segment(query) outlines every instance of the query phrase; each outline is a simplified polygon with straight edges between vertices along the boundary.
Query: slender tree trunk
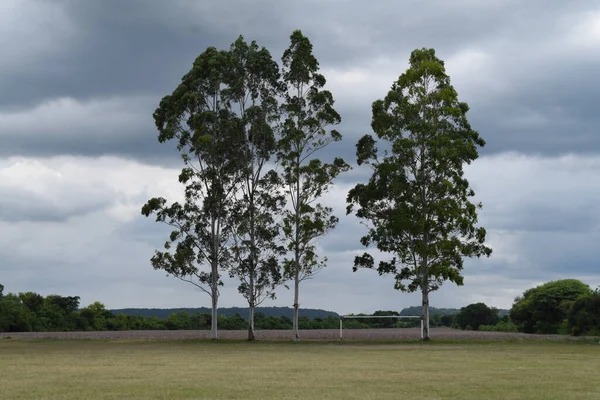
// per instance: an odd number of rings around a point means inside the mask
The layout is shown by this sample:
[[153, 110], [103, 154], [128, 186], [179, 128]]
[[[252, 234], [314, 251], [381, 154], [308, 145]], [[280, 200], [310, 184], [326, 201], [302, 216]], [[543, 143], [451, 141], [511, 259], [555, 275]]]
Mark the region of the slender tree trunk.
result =
[[258, 266], [257, 258], [255, 230], [255, 215], [254, 213], [255, 209], [254, 192], [256, 189], [256, 183], [252, 178], [248, 190], [249, 199], [250, 223], [250, 246], [251, 244], [250, 255], [251, 263], [249, 271], [249, 285], [247, 295], [248, 295], [249, 309], [249, 316], [248, 320], [249, 324], [248, 337], [248, 341], [255, 341], [254, 329], [255, 294], [255, 277]]
[[217, 324], [218, 318], [218, 299], [219, 295], [218, 288], [218, 269], [217, 262], [215, 259], [212, 263], [211, 297], [212, 302], [211, 319], [211, 339], [215, 341], [218, 337], [218, 328]]
[[[430, 341], [429, 332], [429, 284], [428, 261], [428, 257], [426, 253], [421, 260], [421, 272], [422, 276], [421, 278], [422, 304], [423, 334], [422, 341]], [[428, 235], [426, 232], [424, 239], [427, 250], [428, 244]]]
[[300, 224], [301, 201], [300, 194], [300, 176], [298, 171], [300, 167], [300, 151], [297, 151], [296, 164], [297, 169], [296, 172], [295, 193], [296, 197], [295, 212], [295, 264], [294, 287], [294, 313], [293, 317], [294, 339], [297, 343], [300, 339], [299, 334], [299, 325], [298, 321], [299, 317], [299, 303], [300, 263], [300, 232], [299, 234]]
[[218, 290], [216, 286], [213, 286], [212, 291], [212, 299], [211, 322], [211, 339], [215, 341], [218, 337], [217, 333], [218, 331], [217, 323], [218, 319], [217, 320], [218, 312]]
[[423, 336], [422, 341], [430, 341], [429, 332], [429, 292], [427, 288], [422, 288], [422, 308], [423, 330]]
[[248, 341], [255, 341], [254, 329], [254, 325], [255, 303], [256, 299], [255, 298], [255, 291], [254, 286], [255, 282], [255, 270], [250, 270], [249, 294], [249, 313], [248, 320], [249, 324], [248, 337]]
[[299, 318], [299, 278], [297, 272], [294, 281], [294, 301], [293, 308], [294, 306], [293, 323], [294, 339], [297, 343], [300, 339], [299, 334], [299, 326], [298, 322]]
[[423, 330], [423, 334], [422, 341], [430, 341], [429, 332], [429, 295], [428, 272], [428, 265], [427, 267], [428, 260], [426, 256], [422, 260], [422, 264], [421, 268], [422, 278], [421, 288], [422, 294], [422, 314]]
[[255, 340], [254, 329], [254, 321], [255, 307], [252, 303], [249, 307], [249, 316], [248, 320], [249, 324], [248, 333], [248, 341], [253, 341]]

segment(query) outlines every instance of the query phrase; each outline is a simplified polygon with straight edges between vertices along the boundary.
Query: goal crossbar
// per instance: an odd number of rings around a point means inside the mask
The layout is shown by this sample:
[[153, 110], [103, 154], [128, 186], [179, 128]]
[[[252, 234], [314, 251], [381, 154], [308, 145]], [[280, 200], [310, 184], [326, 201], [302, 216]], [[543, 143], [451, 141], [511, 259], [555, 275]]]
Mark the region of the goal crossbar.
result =
[[409, 319], [421, 319], [420, 326], [421, 339], [423, 339], [423, 330], [424, 328], [423, 323], [422, 316], [394, 316], [390, 315], [384, 316], [377, 316], [355, 315], [341, 315], [339, 319], [340, 321], [340, 340], [344, 339], [343, 338], [343, 321], [345, 318], [350, 319], [370, 319], [389, 318], [404, 319], [402, 318]]

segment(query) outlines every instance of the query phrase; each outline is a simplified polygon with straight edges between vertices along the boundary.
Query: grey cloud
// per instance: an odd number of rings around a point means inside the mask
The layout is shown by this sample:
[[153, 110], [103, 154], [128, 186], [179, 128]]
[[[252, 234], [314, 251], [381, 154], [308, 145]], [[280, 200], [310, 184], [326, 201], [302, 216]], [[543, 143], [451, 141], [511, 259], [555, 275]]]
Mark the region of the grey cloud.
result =
[[564, 67], [554, 75], [546, 77], [535, 82], [524, 83], [520, 92], [505, 96], [498, 96], [493, 103], [479, 106], [476, 101], [472, 102], [471, 120], [474, 127], [478, 130], [488, 143], [481, 154], [489, 154], [495, 152], [517, 150], [522, 153], [555, 155], [568, 153], [597, 154], [600, 150], [600, 137], [597, 133], [600, 122], [600, 117], [595, 106], [600, 90], [600, 83], [587, 78], [594, 74], [581, 73], [579, 69], [597, 70], [600, 66], [600, 58], [595, 62]]
[[520, 287], [519, 294], [525, 289], [553, 280], [570, 278], [579, 279], [588, 284], [593, 288], [600, 284], [600, 278], [598, 274], [598, 254], [599, 250], [595, 244], [600, 240], [600, 233], [586, 233], [526, 232], [518, 233], [502, 232], [506, 237], [510, 237], [510, 247], [498, 246], [491, 258], [482, 261], [474, 260], [466, 260], [464, 274], [466, 287], [473, 291], [478, 287], [481, 295], [493, 295], [487, 286], [479, 286], [485, 283], [488, 278], [496, 276], [500, 280], [508, 280], [516, 282], [516, 286]]
[[[487, 243], [495, 250], [490, 259], [465, 259], [465, 281], [469, 295], [480, 299], [488, 295], [500, 299], [512, 290], [510, 285], [515, 285], [521, 291], [541, 282], [568, 277], [580, 278], [593, 285], [586, 277], [597, 276], [600, 238], [600, 209], [596, 200], [600, 193], [596, 178], [599, 165], [597, 157], [534, 158], [516, 154], [507, 154], [483, 158], [467, 168], [467, 175], [477, 194], [475, 201], [482, 201], [484, 206], [480, 214], [481, 225], [488, 230]], [[341, 196], [353, 183], [347, 182], [328, 197], [326, 203], [334, 208], [340, 219], [338, 227], [318, 242], [321, 250], [340, 271], [336, 273], [341, 281], [349, 280], [355, 254], [367, 251], [358, 240], [366, 231], [366, 227], [360, 225], [354, 215], [344, 216], [345, 196]], [[502, 286], [498, 286], [497, 293], [489, 293], [487, 287], [471, 287], [491, 276], [498, 276], [506, 279]], [[466, 299], [461, 294], [462, 288], [451, 289], [457, 299]], [[368, 249], [377, 259], [390, 257]], [[393, 278], [389, 275], [387, 282], [391, 287]]]
[[[136, 121], [126, 126], [113, 127], [114, 136], [99, 122], [96, 128], [67, 128], [61, 133], [41, 124], [30, 137], [3, 126], [0, 141], [1, 154], [114, 154], [155, 162], [174, 163], [173, 146], [158, 146], [151, 115], [161, 97], [171, 91], [199, 53], [209, 46], [226, 47], [240, 34], [269, 48], [277, 60], [286, 46], [291, 30], [301, 28], [311, 39], [323, 67], [335, 71], [362, 67], [371, 78], [379, 74], [371, 62], [384, 59], [398, 68], [385, 85], [373, 92], [346, 88], [338, 100], [345, 140], [327, 153], [353, 158], [355, 139], [370, 131], [370, 105], [373, 100], [383, 97], [394, 79], [403, 72], [411, 50], [417, 47], [435, 47], [442, 58], [449, 60], [465, 51], [481, 51], [488, 55], [490, 69], [477, 71], [461, 81], [459, 92], [472, 105], [471, 119], [488, 143], [481, 153], [486, 154], [513, 149], [533, 153], [596, 152], [600, 151], [600, 140], [595, 128], [599, 121], [593, 106], [599, 86], [587, 77], [599, 67], [594, 52], [577, 56], [564, 51], [569, 44], [561, 39], [565, 31], [578, 21], [572, 17], [592, 8], [594, 3], [585, 1], [567, 6], [559, 1], [505, 2], [484, 3], [467, 0], [451, 3], [438, 1], [429, 3], [381, 1], [377, 5], [347, 1], [325, 3], [314, 1], [292, 3], [272, 1], [225, 3], [180, 1], [170, 4], [158, 1], [109, 1], [100, 3], [71, 1], [55, 2], [48, 15], [56, 17], [51, 22], [35, 11], [35, 3], [21, 3], [23, 14], [49, 24], [53, 29], [34, 31], [23, 39], [28, 44], [40, 37], [52, 44], [53, 51], [36, 50], [20, 61], [23, 65], [13, 63], [2, 67], [4, 77], [0, 82], [0, 111], [5, 114], [34, 107], [44, 101], [65, 97], [84, 102], [92, 99], [121, 98], [146, 98], [144, 105], [127, 108]], [[497, 93], [484, 86], [496, 80], [508, 89], [508, 93]], [[119, 114], [114, 109], [101, 116], [108, 122]], [[481, 82], [481, 74], [491, 75]], [[553, 42], [557, 51], [550, 51]]]
[[[119, 225], [100, 213], [86, 215], [76, 221], [62, 224], [0, 224], [1, 231], [12, 232], [10, 237], [4, 236], [0, 243], [0, 274], [7, 291], [15, 292], [32, 290], [45, 294], [58, 293], [62, 295], [80, 295], [84, 305], [98, 300], [114, 307], [136, 303], [136, 295], [143, 297], [147, 305], [151, 298], [157, 299], [157, 291], [165, 290], [174, 292], [180, 288], [179, 283], [165, 278], [163, 273], [151, 270], [149, 259], [153, 252], [152, 244], [138, 242], [130, 240], [123, 241], [121, 236], [113, 235], [113, 229]], [[136, 289], [145, 288], [145, 293], [114, 292], [110, 289], [124, 286]], [[119, 304], [114, 302], [113, 296], [128, 299]], [[165, 300], [159, 297], [158, 302]]]
[[519, 250], [523, 256], [531, 260], [535, 260], [545, 270], [552, 274], [564, 277], [575, 275], [577, 276], [597, 274], [599, 269], [598, 254], [600, 250], [597, 245], [600, 241], [600, 231], [594, 232], [583, 232], [563, 234], [559, 234], [555, 232], [542, 234], [530, 235], [522, 235], [521, 237]]
[[[7, 74], [0, 84], [0, 93], [11, 93], [0, 100], [3, 105], [19, 103], [33, 104], [41, 99], [69, 96], [79, 99], [119, 95], [141, 95], [162, 93], [178, 84], [181, 77], [190, 67], [195, 57], [209, 46], [226, 47], [243, 31], [253, 32], [247, 28], [253, 24], [252, 13], [247, 12], [253, 9], [263, 11], [267, 8], [240, 2], [238, 8], [241, 26], [236, 21], [216, 22], [225, 15], [224, 3], [177, 2], [170, 4], [159, 1], [131, 1], [125, 2], [108, 0], [101, 3], [72, 1], [61, 1], [62, 13], [74, 26], [75, 33], [69, 38], [67, 55], [60, 51], [55, 58], [44, 53], [44, 68], [34, 69], [17, 66]], [[40, 30], [37, 34], [41, 36], [53, 33]], [[264, 21], [256, 25], [264, 30]], [[34, 6], [23, 4], [23, 8]], [[56, 35], [55, 40], [59, 40], [61, 36]], [[226, 7], [228, 16], [231, 11]]]
[[[495, 252], [490, 260], [467, 260], [465, 268], [466, 287], [445, 286], [433, 296], [433, 306], [460, 306], [476, 300], [507, 307], [510, 299], [532, 285], [561, 277], [597, 277], [599, 217], [596, 161], [582, 153], [600, 154], [599, 118], [595, 108], [600, 87], [592, 78], [600, 65], [595, 38], [568, 38], [568, 31], [578, 26], [578, 13], [598, 7], [594, 2], [516, 1], [398, 2], [387, 0], [371, 4], [356, 1], [256, 2], [198, 2], [181, 0], [171, 4], [147, 0], [88, 2], [65, 0], [57, 2], [23, 2], [19, 21], [0, 21], [13, 36], [0, 39], [16, 43], [0, 63], [0, 157], [20, 154], [36, 157], [64, 154], [95, 156], [109, 154], [140, 160], [146, 164], [181, 165], [172, 144], [158, 144], [152, 114], [161, 97], [171, 92], [198, 54], [210, 45], [225, 48], [240, 34], [267, 47], [278, 60], [292, 30], [300, 27], [311, 39], [344, 121], [338, 128], [345, 138], [322, 151], [322, 157], [342, 156], [353, 165], [356, 140], [370, 131], [370, 103], [385, 96], [392, 82], [405, 70], [411, 49], [433, 46], [447, 66], [460, 98], [471, 105], [470, 120], [488, 143], [467, 174], [484, 206], [481, 218]], [[192, 287], [151, 269], [148, 258], [166, 239], [168, 228], [138, 214], [129, 224], [112, 221], [103, 212], [119, 198], [109, 187], [79, 190], [59, 186], [54, 198], [0, 185], [1, 230], [0, 253], [2, 282], [10, 291], [31, 290], [68, 294], [75, 286], [84, 303], [99, 299], [110, 306], [163, 306], [208, 305], [208, 299]], [[358, 240], [365, 230], [353, 216], [344, 216], [347, 188], [368, 178], [368, 170], [356, 168], [337, 179], [338, 187], [326, 201], [340, 218], [339, 227], [318, 243], [323, 254], [329, 258], [329, 267], [302, 287], [301, 306], [329, 308], [341, 312], [371, 311], [419, 304], [418, 295], [406, 295], [393, 290], [392, 277], [379, 277], [374, 271], [351, 272], [354, 253], [364, 251]], [[511, 150], [531, 154], [577, 153], [567, 164], [558, 158], [544, 160], [492, 154]], [[245, 304], [229, 279], [221, 299], [224, 306]], [[269, 304], [290, 305], [291, 293], [281, 289], [277, 301]], [[124, 200], [124, 207], [146, 201], [141, 195]], [[33, 21], [28, 32], [14, 28], [24, 20]], [[137, 185], [135, 173], [157, 173], [151, 170], [129, 174], [127, 182]], [[148, 188], [147, 193], [162, 195], [157, 188]], [[116, 162], [114, 169], [134, 167]], [[108, 175], [108, 167], [96, 171]]]
[[565, 208], [558, 206], [550, 206], [543, 204], [536, 204], [533, 202], [513, 209], [509, 211], [491, 213], [487, 213], [482, 219], [490, 228], [508, 231], [507, 230], [537, 232], [564, 232], [568, 233], [587, 232], [592, 231], [595, 227], [600, 225], [600, 211], [594, 203], [586, 207], [581, 207]]
[[[114, 202], [113, 193], [107, 188], [82, 188], [66, 182], [62, 182], [60, 178], [47, 174], [27, 180], [27, 175], [23, 175], [27, 183], [19, 185], [8, 185], [0, 180], [0, 221], [13, 222], [65, 222], [70, 218], [78, 217], [104, 210]], [[0, 179], [4, 178], [0, 173]]]
[[26, 155], [44, 157], [69, 154], [86, 156], [115, 155], [168, 165], [177, 164], [178, 158], [174, 143], [159, 144], [158, 135], [151, 115], [159, 102], [152, 97], [132, 97], [96, 99], [88, 101], [77, 101], [66, 97], [40, 104], [29, 110], [22, 109], [0, 112], [0, 156]]
[[25, 221], [36, 222], [63, 222], [70, 218], [85, 215], [95, 211], [101, 210], [110, 203], [108, 198], [103, 198], [89, 199], [78, 204], [70, 204], [66, 198], [59, 201], [55, 201], [39, 196], [33, 196], [25, 191], [19, 190], [15, 190], [8, 193], [4, 192], [0, 201], [0, 221], [13, 222], [21, 222]]
[[141, 243], [153, 245], [158, 249], [162, 247], [172, 229], [165, 224], [156, 222], [153, 216], [146, 217], [138, 214], [132, 221], [117, 228], [114, 232], [116, 236], [124, 241], [133, 241]]

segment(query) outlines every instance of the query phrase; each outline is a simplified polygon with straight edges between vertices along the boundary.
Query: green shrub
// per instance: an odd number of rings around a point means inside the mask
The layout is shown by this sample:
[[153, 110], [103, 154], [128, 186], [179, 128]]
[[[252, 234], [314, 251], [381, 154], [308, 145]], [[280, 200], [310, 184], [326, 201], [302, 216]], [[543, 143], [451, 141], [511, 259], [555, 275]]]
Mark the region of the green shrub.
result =
[[568, 332], [575, 336], [584, 335], [596, 336], [600, 330], [600, 293], [597, 289], [594, 293], [582, 296], [579, 297], [573, 304], [568, 314]]
[[454, 319], [455, 324], [462, 329], [471, 330], [478, 330], [481, 325], [494, 325], [500, 321], [497, 310], [493, 309], [482, 303], [474, 303], [462, 308], [461, 309]]
[[518, 328], [515, 324], [510, 321], [501, 321], [494, 325], [481, 325], [479, 328], [480, 331], [507, 332], [518, 332]]
[[565, 329], [563, 321], [568, 318], [568, 313], [579, 297], [583, 296], [590, 295], [592, 292], [589, 286], [578, 280], [574, 279], [566, 279], [562, 280], [552, 281], [528, 290], [524, 292], [523, 296], [516, 298], [510, 313], [510, 317], [513, 322], [518, 325], [523, 332], [530, 333], [555, 334], [560, 331], [571, 331]]

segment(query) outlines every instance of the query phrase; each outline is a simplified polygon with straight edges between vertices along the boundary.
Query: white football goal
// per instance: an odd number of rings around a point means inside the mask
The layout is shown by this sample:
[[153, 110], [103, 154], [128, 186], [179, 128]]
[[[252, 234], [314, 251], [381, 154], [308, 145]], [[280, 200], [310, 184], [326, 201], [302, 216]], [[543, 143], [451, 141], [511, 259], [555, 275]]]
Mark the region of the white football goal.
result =
[[354, 315], [340, 315], [340, 340], [344, 339], [343, 338], [343, 323], [344, 319], [376, 319], [385, 318], [406, 319], [420, 319], [420, 336], [423, 340], [423, 321], [421, 316], [376, 316]]

